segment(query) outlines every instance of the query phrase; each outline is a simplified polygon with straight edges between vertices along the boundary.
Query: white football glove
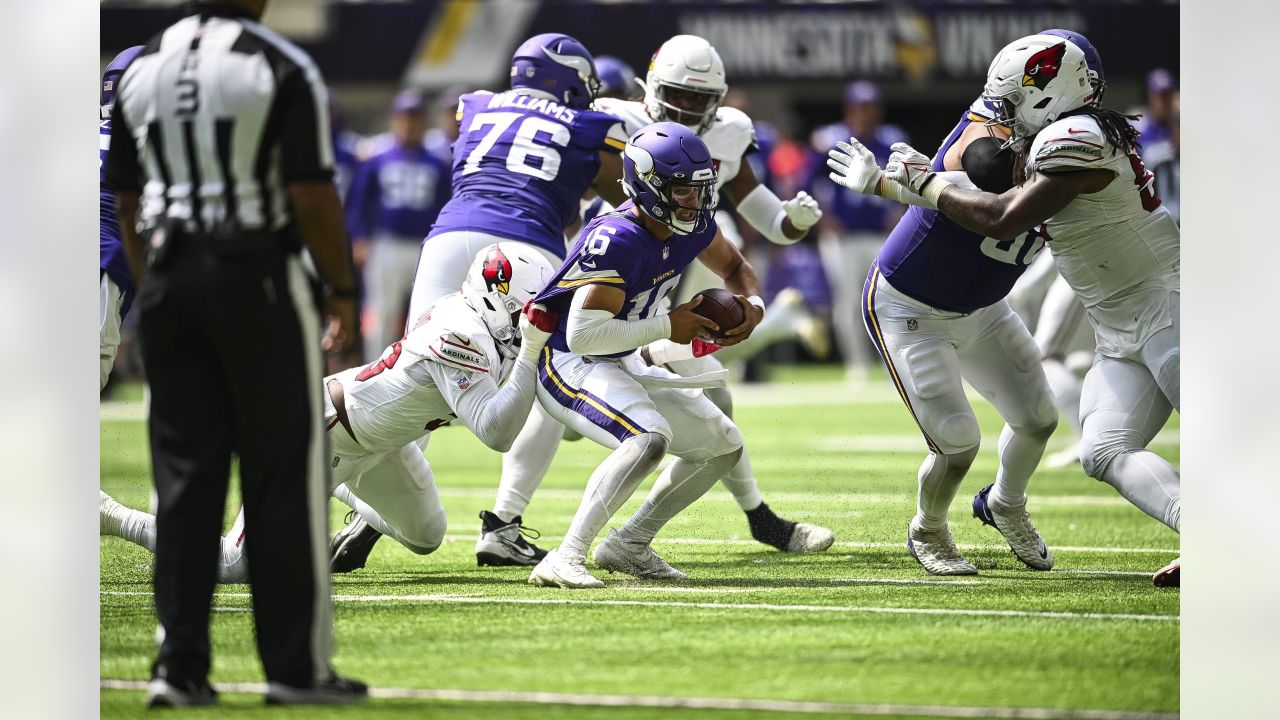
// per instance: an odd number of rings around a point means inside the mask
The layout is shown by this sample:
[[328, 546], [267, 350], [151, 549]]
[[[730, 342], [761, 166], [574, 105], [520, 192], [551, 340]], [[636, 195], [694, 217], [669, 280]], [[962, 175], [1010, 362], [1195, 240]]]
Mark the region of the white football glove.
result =
[[841, 186], [865, 195], [877, 195], [877, 188], [883, 174], [877, 163], [873, 153], [853, 137], [849, 137], [849, 142], [837, 142], [836, 147], [829, 151], [827, 164], [834, 172], [828, 174], [832, 181]]
[[558, 325], [559, 318], [558, 314], [550, 311], [543, 305], [528, 301], [519, 317], [519, 327], [521, 335], [521, 352], [529, 356], [536, 361], [538, 355], [549, 340]]
[[817, 201], [806, 192], [802, 190], [793, 198], [782, 203], [783, 211], [796, 229], [802, 231], [806, 230], [817, 224], [822, 217], [823, 213]]
[[931, 159], [904, 143], [899, 142], [891, 145], [892, 152], [884, 170], [885, 177], [901, 185], [912, 192], [922, 195], [922, 187], [932, 179], [935, 174], [931, 167]]

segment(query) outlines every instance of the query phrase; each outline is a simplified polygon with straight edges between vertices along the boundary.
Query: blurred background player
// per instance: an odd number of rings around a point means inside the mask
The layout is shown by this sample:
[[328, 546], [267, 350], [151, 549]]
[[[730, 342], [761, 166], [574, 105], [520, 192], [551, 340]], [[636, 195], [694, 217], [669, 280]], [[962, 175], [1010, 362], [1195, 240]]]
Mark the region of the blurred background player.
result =
[[351, 187], [346, 210], [356, 264], [362, 269], [365, 307], [362, 320], [366, 361], [372, 361], [392, 342], [401, 336], [405, 326], [405, 313], [413, 281], [412, 269], [417, 262], [422, 241], [450, 196], [449, 165], [428, 150], [423, 141], [428, 121], [427, 104], [420, 90], [408, 89], [396, 96], [391, 108], [390, 125], [391, 140], [360, 164]]
[[594, 62], [596, 72], [600, 85], [597, 98], [611, 98], [625, 100], [636, 100], [644, 94], [633, 69], [623, 61], [616, 57], [605, 55], [595, 56]]
[[[1155, 178], [1144, 167], [1131, 117], [1094, 105], [1083, 52], [1058, 36], [1039, 35], [1022, 38], [1006, 46], [992, 63], [983, 95], [998, 112], [993, 122], [1010, 130], [1013, 147], [1028, 148], [1027, 181], [1000, 195], [958, 188], [932, 170], [924, 156], [908, 147], [898, 146], [884, 175], [960, 223], [995, 238], [1015, 238], [1033, 227], [1053, 243], [1053, 257], [1061, 273], [1083, 302], [1096, 336], [1097, 356], [1083, 383], [1081, 406], [1083, 434], [1079, 456], [1086, 474], [1109, 484], [1134, 505], [1177, 532], [1180, 527], [1180, 475], [1171, 463], [1146, 448], [1180, 403], [1180, 231], [1153, 188]], [[1155, 578], [1156, 583], [1176, 583], [1176, 571], [1165, 568]]]
[[879, 87], [871, 81], [855, 81], [845, 88], [843, 121], [815, 128], [811, 137], [811, 157], [812, 177], [808, 186], [826, 209], [818, 242], [822, 260], [833, 295], [833, 327], [848, 379], [859, 387], [865, 380], [874, 349], [857, 319], [860, 294], [855, 279], [865, 278], [887, 234], [897, 223], [903, 212], [902, 205], [874, 196], [868, 196], [828, 182], [823, 172], [827, 151], [845, 138], [856, 137], [882, 163], [887, 162], [892, 143], [909, 141], [902, 129], [883, 123], [884, 109]]
[[[730, 345], [748, 337], [764, 313], [756, 274], [737, 249], [716, 231], [714, 219], [716, 173], [709, 150], [693, 131], [680, 124], [661, 122], [642, 128], [629, 140], [624, 155], [625, 188], [631, 199], [590, 222], [549, 285], [537, 298], [563, 316], [539, 363], [538, 401], [558, 420], [613, 451], [590, 476], [581, 504], [559, 547], [547, 554], [530, 574], [529, 584], [567, 588], [604, 587], [584, 566], [591, 542], [668, 452], [675, 455], [635, 514], [597, 547], [593, 557], [596, 567], [648, 579], [681, 580], [687, 576], [663, 561], [650, 546], [655, 536], [669, 520], [700, 497], [739, 460], [743, 439], [732, 421], [703, 394], [682, 389], [698, 384], [650, 367], [640, 359], [638, 350], [660, 339], [685, 344], [710, 331], [728, 331], [721, 343]], [[694, 311], [701, 298], [666, 312], [665, 300], [695, 258], [718, 274], [743, 308], [744, 320], [737, 328], [720, 328]]]
[[1169, 118], [1170, 142], [1170, 153], [1163, 159], [1153, 163], [1149, 168], [1155, 177], [1155, 190], [1176, 221], [1180, 220], [1180, 104], [1179, 96], [1175, 95], [1172, 102], [1173, 107]]
[[457, 112], [460, 97], [466, 92], [465, 88], [453, 86], [440, 91], [431, 107], [431, 125], [424, 137], [424, 143], [429, 151], [441, 159], [448, 165], [452, 165], [452, 146], [459, 136]]
[[1162, 163], [1175, 153], [1172, 138], [1172, 124], [1177, 94], [1177, 87], [1173, 74], [1165, 68], [1157, 68], [1150, 71], [1147, 77], [1146, 88], [1146, 105], [1141, 110], [1141, 117], [1134, 122], [1143, 159], [1149, 167]]

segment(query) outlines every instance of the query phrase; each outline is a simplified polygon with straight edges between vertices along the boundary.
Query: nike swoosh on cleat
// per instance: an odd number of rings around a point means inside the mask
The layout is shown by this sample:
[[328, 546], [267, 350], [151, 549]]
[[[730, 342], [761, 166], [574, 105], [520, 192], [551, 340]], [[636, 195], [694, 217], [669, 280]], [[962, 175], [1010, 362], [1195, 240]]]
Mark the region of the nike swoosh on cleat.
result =
[[1072, 128], [1068, 128], [1068, 133], [1073, 134], [1079, 134], [1088, 132], [1088, 130], [1079, 130]]
[[1045, 544], [1041, 541], [1039, 549], [1039, 554], [1042, 559], [1047, 559], [1048, 552]]

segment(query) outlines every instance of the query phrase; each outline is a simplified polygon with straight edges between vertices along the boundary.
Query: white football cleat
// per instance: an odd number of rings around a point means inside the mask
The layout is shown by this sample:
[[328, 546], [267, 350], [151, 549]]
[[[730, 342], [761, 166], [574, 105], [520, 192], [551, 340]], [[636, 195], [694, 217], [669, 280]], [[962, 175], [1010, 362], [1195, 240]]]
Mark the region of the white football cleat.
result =
[[119, 503], [106, 493], [100, 490], [100, 504], [99, 508], [100, 524], [100, 535], [118, 535], [121, 521], [116, 511], [116, 509], [121, 507]]
[[669, 565], [646, 543], [625, 542], [616, 530], [610, 529], [607, 538], [596, 547], [593, 557], [596, 566], [610, 572], [619, 572], [643, 579], [676, 580], [687, 580], [687, 574]]
[[799, 553], [814, 552], [821, 552], [830, 548], [835, 540], [835, 535], [830, 529], [807, 523], [797, 523], [793, 533], [788, 542], [787, 551]]
[[1032, 524], [1025, 509], [1025, 504], [1017, 507], [1002, 509], [990, 501], [989, 494], [994, 485], [988, 485], [975, 496], [972, 504], [974, 516], [985, 524], [995, 527], [1003, 535], [1015, 556], [1031, 569], [1045, 571], [1050, 570], [1054, 564], [1054, 558], [1036, 529]]
[[584, 558], [569, 558], [559, 554], [558, 549], [551, 551], [535, 566], [528, 579], [530, 585], [546, 587], [557, 587], [571, 589], [602, 588], [606, 585], [586, 571]]
[[818, 359], [825, 359], [830, 355], [831, 345], [825, 322], [808, 310], [802, 294], [796, 288], [785, 288], [775, 296], [771, 308], [773, 312], [787, 312], [793, 315], [790, 324], [797, 337], [808, 352]]
[[907, 548], [911, 554], [924, 568], [931, 575], [949, 576], [956, 575], [978, 575], [977, 569], [960, 554], [948, 529], [932, 532], [919, 531], [909, 527]]

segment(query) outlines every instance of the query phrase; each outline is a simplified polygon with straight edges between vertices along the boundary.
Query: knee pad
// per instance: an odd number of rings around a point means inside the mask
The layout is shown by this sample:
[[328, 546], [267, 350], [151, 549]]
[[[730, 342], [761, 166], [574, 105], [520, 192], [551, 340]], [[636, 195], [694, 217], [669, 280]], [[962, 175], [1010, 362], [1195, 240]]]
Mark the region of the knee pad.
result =
[[637, 454], [637, 461], [646, 464], [657, 464], [666, 454], [670, 444], [670, 439], [665, 435], [655, 432], [647, 432], [635, 436], [626, 441], [634, 447]]
[[976, 454], [981, 442], [981, 431], [975, 415], [967, 413], [957, 413], [941, 419], [937, 424], [936, 436], [932, 438], [948, 456], [959, 456], [969, 453]]
[[1101, 433], [1092, 433], [1086, 432], [1080, 443], [1079, 449], [1082, 468], [1087, 475], [1099, 480], [1104, 480], [1105, 473], [1112, 461], [1122, 454], [1142, 447], [1139, 439], [1124, 431], [1110, 431]]

